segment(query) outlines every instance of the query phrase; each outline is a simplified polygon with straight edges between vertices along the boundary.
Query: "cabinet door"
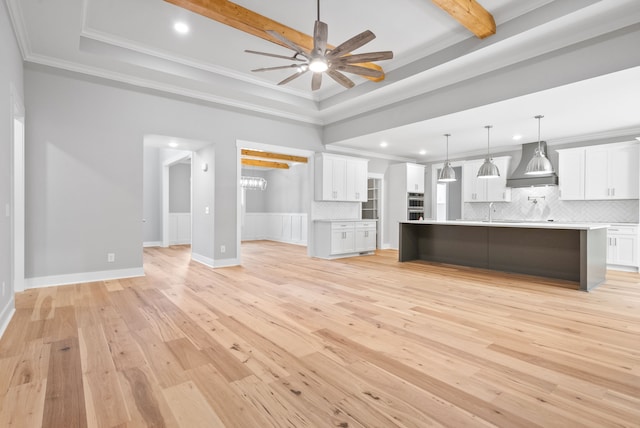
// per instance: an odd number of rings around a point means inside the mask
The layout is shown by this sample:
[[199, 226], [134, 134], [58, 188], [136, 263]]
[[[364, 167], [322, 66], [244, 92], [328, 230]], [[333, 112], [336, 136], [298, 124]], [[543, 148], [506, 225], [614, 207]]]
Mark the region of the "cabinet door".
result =
[[608, 162], [609, 149], [605, 147], [590, 147], [585, 150], [585, 199], [589, 200], [610, 199], [610, 187], [608, 181], [609, 160]]
[[336, 200], [346, 200], [346, 159], [342, 158], [338, 158], [328, 157], [327, 160], [330, 166], [331, 192], [331, 199]]
[[562, 151], [559, 152], [559, 169], [558, 173], [559, 177], [559, 198], [562, 200], [585, 200], [585, 149], [578, 149], [580, 150]]
[[506, 187], [506, 183], [509, 164], [509, 158], [499, 158], [494, 160], [494, 162], [498, 168], [500, 175], [499, 177], [495, 178], [480, 180], [486, 182], [486, 202], [494, 202], [511, 201], [511, 190]]
[[348, 161], [346, 167], [346, 200], [352, 201], [365, 202], [367, 201], [367, 161], [354, 160], [352, 161]]
[[344, 252], [343, 249], [343, 243], [345, 232], [340, 230], [336, 231], [331, 231], [331, 253], [332, 255], [336, 254], [340, 254]]
[[639, 195], [639, 182], [638, 178], [639, 158], [639, 149], [637, 144], [628, 146], [612, 148], [609, 152], [608, 157], [608, 184], [610, 197], [614, 199], [638, 199]]
[[486, 200], [486, 179], [477, 179], [477, 173], [483, 161], [471, 161], [473, 162], [468, 162], [463, 165], [463, 194], [464, 202], [482, 202]]
[[413, 164], [406, 164], [407, 172], [407, 192], [412, 193], [424, 193], [424, 187], [425, 177], [424, 173], [425, 169], [423, 165]]
[[623, 235], [619, 236], [614, 236], [614, 243], [616, 247], [616, 264], [630, 266], [637, 266], [637, 238], [634, 236], [628, 236]]

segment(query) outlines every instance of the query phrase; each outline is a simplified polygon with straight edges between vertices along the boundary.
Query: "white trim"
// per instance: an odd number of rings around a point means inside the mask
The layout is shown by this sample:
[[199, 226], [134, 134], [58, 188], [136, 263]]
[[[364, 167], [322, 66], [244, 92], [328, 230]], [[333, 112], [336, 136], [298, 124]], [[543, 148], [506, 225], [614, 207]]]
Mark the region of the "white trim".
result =
[[147, 242], [143, 242], [143, 247], [147, 248], [148, 247], [162, 247], [162, 241], [145, 241]]
[[84, 283], [117, 279], [146, 276], [142, 266], [137, 268], [133, 268], [113, 270], [88, 272], [69, 274], [27, 278], [25, 280], [26, 289], [38, 288], [71, 284]]
[[215, 259], [213, 268], [220, 268], [237, 266], [241, 265], [239, 259], [235, 258], [230, 258], [228, 259], [222, 259], [216, 260]]
[[214, 259], [204, 256], [194, 252], [192, 252], [191, 255], [191, 260], [204, 265], [211, 268], [214, 268]]
[[13, 25], [14, 33], [17, 40], [20, 51], [23, 58], [25, 60], [32, 55], [31, 45], [23, 16], [21, 12], [23, 10], [14, 4], [19, 3], [15, 1], [7, 0], [6, 3], [10, 19]]
[[15, 312], [15, 303], [13, 295], [7, 302], [7, 303], [0, 313], [0, 337], [1, 339], [12, 318]]
[[[25, 202], [26, 198], [25, 191], [25, 112], [24, 103], [12, 82], [10, 86], [11, 116], [10, 120], [11, 144], [11, 204], [12, 208], [10, 213], [11, 233], [11, 281], [13, 293], [24, 291], [25, 265]], [[18, 142], [16, 136], [16, 122], [20, 122], [22, 132]]]

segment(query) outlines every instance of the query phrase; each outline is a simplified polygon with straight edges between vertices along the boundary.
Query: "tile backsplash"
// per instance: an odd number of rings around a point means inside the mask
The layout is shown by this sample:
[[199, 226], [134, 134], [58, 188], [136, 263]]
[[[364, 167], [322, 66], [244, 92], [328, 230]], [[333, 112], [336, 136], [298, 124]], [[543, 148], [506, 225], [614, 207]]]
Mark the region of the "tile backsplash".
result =
[[[512, 188], [512, 202], [495, 202], [494, 207], [493, 219], [513, 219], [530, 221], [551, 220], [565, 222], [600, 222], [623, 223], [638, 223], [640, 219], [639, 200], [578, 201], [565, 201], [559, 199], [559, 190], [557, 186], [540, 187]], [[470, 220], [486, 219], [488, 215], [488, 203], [464, 203], [463, 219]], [[536, 198], [537, 203], [533, 202], [532, 198]]]

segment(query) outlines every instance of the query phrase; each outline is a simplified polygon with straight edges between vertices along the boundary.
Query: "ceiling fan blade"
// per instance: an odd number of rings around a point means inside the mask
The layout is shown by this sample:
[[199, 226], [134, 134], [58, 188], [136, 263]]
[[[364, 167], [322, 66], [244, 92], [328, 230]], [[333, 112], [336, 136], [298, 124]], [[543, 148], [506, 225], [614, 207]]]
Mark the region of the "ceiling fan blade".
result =
[[246, 50], [243, 52], [254, 54], [283, 59], [295, 61], [299, 61], [303, 62], [307, 60], [300, 58], [296, 56], [289, 56], [274, 54], [269, 53], [250, 50]]
[[292, 65], [281, 66], [271, 67], [261, 68], [250, 70], [253, 72], [260, 72], [276, 70], [295, 68], [299, 67], [299, 65], [295, 64], [290, 64]]
[[308, 69], [301, 71], [294, 74], [285, 79], [278, 83], [278, 85], [283, 85], [288, 83], [297, 78], [308, 71]]
[[346, 88], [349, 89], [355, 86], [354, 82], [350, 80], [350, 79], [340, 72], [333, 69], [329, 69], [326, 73], [334, 80]]
[[319, 89], [321, 85], [322, 79], [322, 73], [313, 73], [312, 82], [312, 91], [315, 91]]
[[292, 41], [282, 35], [276, 31], [270, 30], [266, 30], [266, 33], [276, 38], [291, 49], [307, 58], [308, 58], [309, 52], [304, 49]]
[[339, 64], [334, 66], [332, 65], [333, 69], [341, 71], [368, 77], [379, 78], [384, 76], [383, 72], [378, 70], [359, 66], [353, 65], [344, 64], [344, 65]]
[[368, 30], [366, 30], [339, 45], [328, 53], [325, 57], [330, 60], [351, 52], [371, 41], [376, 38], [375, 34]]
[[328, 36], [328, 28], [327, 24], [323, 22], [318, 20], [319, 21], [315, 21], [314, 28], [314, 51], [318, 52], [322, 55], [324, 55], [326, 48]]
[[332, 61], [333, 63], [348, 64], [353, 64], [386, 60], [393, 59], [393, 51], [381, 51], [379, 52], [374, 52], [350, 55], [337, 58]]

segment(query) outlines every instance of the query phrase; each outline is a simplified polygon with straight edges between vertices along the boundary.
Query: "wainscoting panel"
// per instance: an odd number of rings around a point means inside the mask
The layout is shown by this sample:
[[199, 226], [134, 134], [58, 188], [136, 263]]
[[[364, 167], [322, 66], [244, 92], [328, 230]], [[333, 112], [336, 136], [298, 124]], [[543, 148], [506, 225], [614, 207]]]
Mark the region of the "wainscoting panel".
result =
[[172, 245], [191, 244], [191, 213], [169, 213], [169, 244]]
[[246, 241], [253, 240], [269, 240], [307, 246], [307, 213], [246, 213], [242, 231], [242, 240]]

